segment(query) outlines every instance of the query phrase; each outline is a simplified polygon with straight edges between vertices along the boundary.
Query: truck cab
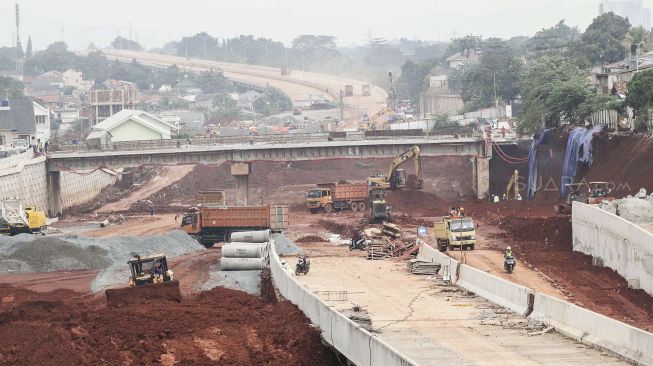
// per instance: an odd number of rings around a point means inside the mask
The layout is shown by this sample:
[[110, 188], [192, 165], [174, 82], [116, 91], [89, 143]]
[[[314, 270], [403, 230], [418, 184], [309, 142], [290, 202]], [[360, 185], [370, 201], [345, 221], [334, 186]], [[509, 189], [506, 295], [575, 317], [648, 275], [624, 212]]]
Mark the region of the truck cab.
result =
[[434, 227], [435, 233], [440, 251], [452, 250], [456, 249], [463, 250], [474, 250], [476, 242], [475, 235], [475, 223], [471, 217], [444, 217], [442, 222], [435, 222]]
[[185, 213], [181, 221], [181, 229], [188, 234], [197, 234], [200, 230], [200, 213], [196, 206], [188, 209]]
[[327, 205], [332, 203], [331, 190], [332, 189], [319, 187], [310, 189], [307, 194], [306, 204], [309, 209], [312, 213], [316, 212]]

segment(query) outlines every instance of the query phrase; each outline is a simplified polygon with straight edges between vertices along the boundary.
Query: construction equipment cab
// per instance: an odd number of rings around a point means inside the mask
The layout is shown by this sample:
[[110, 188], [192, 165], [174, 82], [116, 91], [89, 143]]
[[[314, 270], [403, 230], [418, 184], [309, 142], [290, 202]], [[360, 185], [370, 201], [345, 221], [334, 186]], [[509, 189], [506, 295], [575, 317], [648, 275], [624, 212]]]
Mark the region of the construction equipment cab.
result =
[[380, 188], [373, 188], [369, 190], [370, 210], [370, 216], [369, 221], [372, 223], [377, 223], [385, 221], [389, 222], [393, 221], [392, 220], [390, 209], [385, 199], [385, 191]]
[[605, 201], [609, 201], [610, 202], [616, 199], [613, 197], [608, 197], [611, 191], [609, 187], [609, 182], [589, 182], [589, 191], [588, 204], [597, 204], [601, 203]]
[[[375, 175], [368, 178], [368, 183], [371, 187], [375, 187], [395, 189], [399, 189], [408, 186], [409, 188], [417, 190], [422, 188], [423, 184], [421, 162], [421, 154], [419, 146], [413, 146], [408, 150], [395, 158], [389, 168], [386, 176], [379, 175]], [[408, 175], [404, 169], [399, 169], [399, 167], [407, 161], [413, 159], [415, 163], [415, 175]]]
[[168, 269], [167, 260], [164, 254], [159, 254], [143, 257], [137, 256], [128, 262], [131, 270], [131, 275], [129, 279], [129, 286], [133, 287], [148, 284], [158, 284], [173, 281], [173, 272]]
[[557, 213], [571, 213], [573, 202], [577, 201], [583, 203], [588, 203], [588, 200], [583, 193], [583, 188], [587, 185], [584, 183], [571, 183], [564, 185], [569, 193], [568, 194], [565, 203], [555, 205], [553, 210]]
[[47, 220], [45, 212], [36, 210], [38, 209], [34, 206], [25, 206], [25, 212], [27, 219], [29, 228], [32, 233], [41, 231], [46, 228], [47, 224]]
[[441, 222], [434, 222], [434, 229], [439, 250], [443, 252], [448, 249], [453, 250], [457, 249], [462, 250], [474, 250], [476, 242], [475, 235], [475, 223], [471, 217], [465, 217], [445, 216]]

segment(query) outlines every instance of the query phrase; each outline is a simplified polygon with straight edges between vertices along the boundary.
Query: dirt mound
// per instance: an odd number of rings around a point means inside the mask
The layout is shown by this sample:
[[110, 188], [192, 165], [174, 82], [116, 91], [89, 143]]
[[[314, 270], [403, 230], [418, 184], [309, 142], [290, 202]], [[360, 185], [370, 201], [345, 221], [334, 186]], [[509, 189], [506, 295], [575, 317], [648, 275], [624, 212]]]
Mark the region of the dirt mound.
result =
[[356, 230], [356, 227], [338, 223], [328, 219], [320, 219], [315, 223], [323, 227], [330, 232], [335, 234], [339, 234], [343, 238], [351, 238]]
[[181, 301], [182, 299], [178, 280], [156, 285], [145, 285], [134, 287], [130, 287], [115, 289], [107, 289], [105, 292], [108, 306], [113, 308], [118, 307], [123, 307], [133, 305], [140, 305], [158, 303], [162, 301]]
[[194, 299], [186, 299], [180, 303], [161, 302], [151, 306], [128, 306], [121, 308], [109, 308], [96, 301], [72, 297], [78, 294], [63, 291], [45, 294], [0, 285], [0, 364], [24, 365], [101, 364], [117, 365], [122, 364], [251, 365], [337, 365], [335, 358], [321, 343], [318, 330], [309, 326], [309, 321], [295, 306], [286, 301], [275, 304], [267, 303], [256, 297], [237, 291], [219, 288], [207, 292]]
[[295, 240], [296, 243], [306, 243], [323, 242], [327, 242], [327, 240], [319, 236], [315, 235], [307, 235], [309, 236], [304, 236], [300, 238]]
[[525, 241], [542, 241], [546, 245], [562, 250], [572, 251], [572, 227], [570, 217], [562, 216], [539, 218], [531, 218], [520, 216], [510, 216], [500, 220], [499, 226], [510, 233], [514, 239]]

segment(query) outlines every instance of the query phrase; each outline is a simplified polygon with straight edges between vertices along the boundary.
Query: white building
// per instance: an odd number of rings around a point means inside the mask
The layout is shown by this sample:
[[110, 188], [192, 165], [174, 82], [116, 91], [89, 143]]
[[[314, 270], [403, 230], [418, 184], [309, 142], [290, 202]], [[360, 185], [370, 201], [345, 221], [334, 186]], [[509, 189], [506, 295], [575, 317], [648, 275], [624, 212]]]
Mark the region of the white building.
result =
[[33, 104], [35, 120], [36, 132], [36, 140], [40, 139], [42, 143], [49, 140], [51, 135], [51, 116], [50, 109], [46, 108], [35, 102], [32, 102]]
[[87, 137], [87, 143], [91, 146], [101, 148], [107, 146], [112, 142], [155, 140], [171, 139], [171, 130], [174, 127], [160, 119], [144, 111], [124, 109], [92, 127], [92, 131]]
[[643, 0], [603, 0], [600, 5], [600, 9], [599, 10], [600, 14], [611, 12], [628, 19], [632, 27], [642, 26], [647, 31], [651, 29], [651, 8], [645, 8]]

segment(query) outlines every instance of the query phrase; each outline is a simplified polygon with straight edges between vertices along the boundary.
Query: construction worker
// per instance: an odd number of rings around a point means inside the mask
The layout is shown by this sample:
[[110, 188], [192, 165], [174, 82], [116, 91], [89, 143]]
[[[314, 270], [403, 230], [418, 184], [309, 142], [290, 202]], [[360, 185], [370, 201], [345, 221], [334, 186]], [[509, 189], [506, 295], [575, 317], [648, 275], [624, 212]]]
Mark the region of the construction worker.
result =
[[512, 250], [510, 246], [508, 246], [505, 253], [505, 258], [512, 257], [514, 256]]
[[461, 207], [460, 209], [459, 207], [458, 216], [461, 217], [465, 217], [465, 211], [463, 207]]

